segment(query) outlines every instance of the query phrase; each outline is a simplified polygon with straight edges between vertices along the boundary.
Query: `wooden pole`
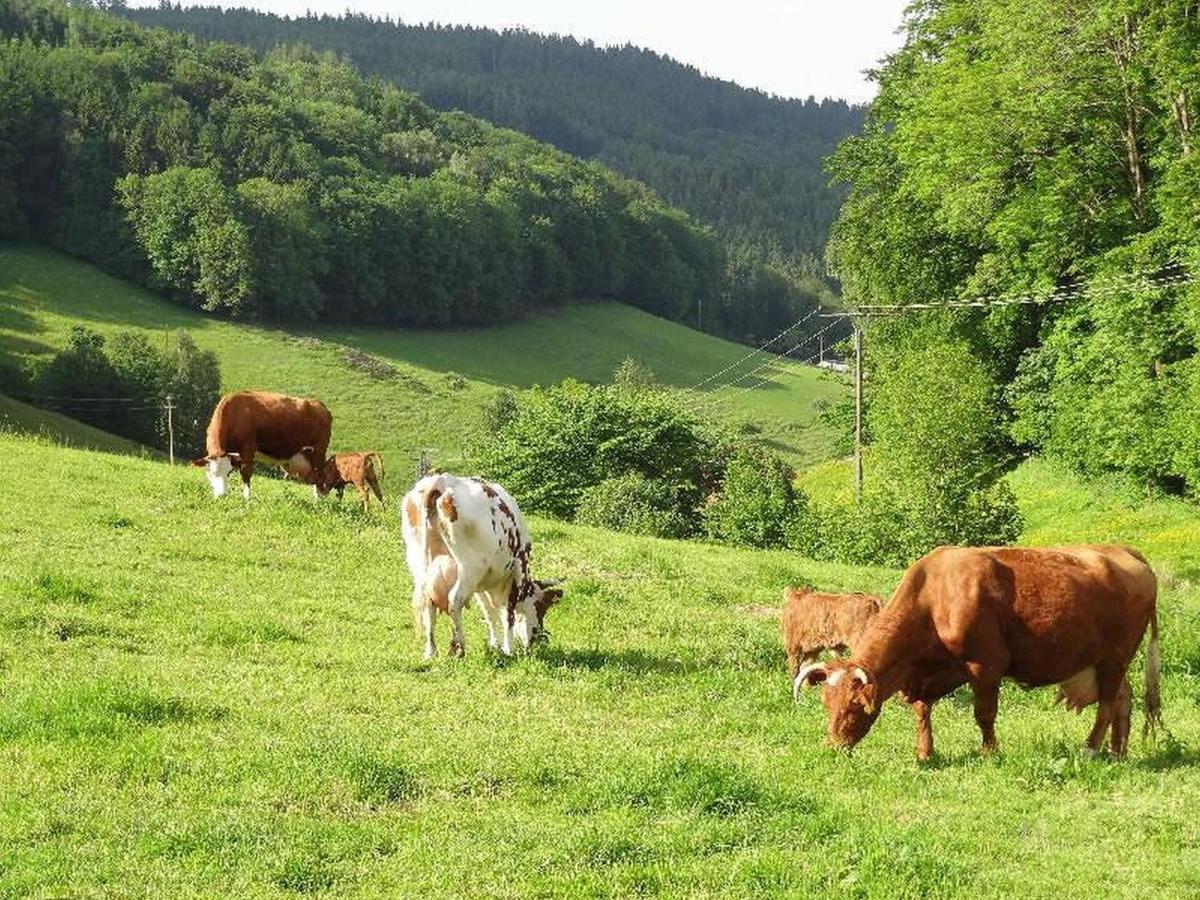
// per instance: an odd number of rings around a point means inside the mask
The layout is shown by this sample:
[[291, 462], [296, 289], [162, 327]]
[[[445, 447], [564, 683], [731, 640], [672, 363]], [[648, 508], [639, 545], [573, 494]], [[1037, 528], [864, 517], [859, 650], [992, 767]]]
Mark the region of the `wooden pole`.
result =
[[166, 398], [166, 407], [168, 423], [169, 447], [169, 463], [173, 466], [175, 462], [174, 453], [173, 409], [175, 408], [173, 402], [173, 395], [168, 394]]
[[855, 490], [856, 503], [861, 504], [863, 483], [862, 450], [862, 409], [863, 387], [862, 352], [862, 328], [859, 322], [855, 320], [854, 335], [855, 369], [855, 442], [854, 450]]

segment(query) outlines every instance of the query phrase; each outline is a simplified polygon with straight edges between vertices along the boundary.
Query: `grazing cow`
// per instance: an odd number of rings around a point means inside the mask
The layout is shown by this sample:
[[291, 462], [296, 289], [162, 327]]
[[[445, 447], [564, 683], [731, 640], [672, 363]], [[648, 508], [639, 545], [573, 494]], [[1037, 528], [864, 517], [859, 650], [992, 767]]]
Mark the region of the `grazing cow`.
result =
[[427, 660], [435, 655], [434, 628], [438, 610], [449, 615], [453, 621], [452, 655], [461, 656], [465, 649], [461, 618], [462, 609], [474, 595], [489, 629], [489, 646], [510, 655], [513, 632], [525, 648], [544, 634], [545, 612], [563, 596], [555, 582], [534, 580], [530, 576], [531, 543], [529, 532], [515, 501], [500, 486], [478, 479], [439, 474], [422, 478], [404, 497], [401, 513], [407, 563], [414, 581], [413, 606], [425, 639], [424, 655]]
[[984, 753], [997, 748], [994, 726], [1001, 680], [1007, 676], [1026, 688], [1057, 684], [1068, 706], [1076, 710], [1098, 702], [1096, 721], [1085, 743], [1090, 752], [1100, 751], [1111, 724], [1113, 755], [1126, 754], [1131, 721], [1132, 690], [1125, 674], [1146, 630], [1150, 630], [1145, 669], [1145, 708], [1147, 732], [1161, 722], [1156, 577], [1141, 554], [1119, 545], [1048, 548], [938, 548], [909, 568], [892, 598], [863, 634], [851, 659], [804, 666], [793, 679], [797, 696], [802, 686], [821, 683], [831, 742], [849, 749], [866, 735], [886, 699], [899, 692], [913, 706], [918, 718], [917, 756], [926, 760], [932, 753], [931, 709], [934, 702], [964, 684], [971, 684]]
[[227, 479], [234, 469], [239, 469], [243, 482], [243, 496], [250, 498], [250, 484], [256, 455], [279, 462], [292, 474], [320, 489], [332, 425], [332, 415], [324, 404], [316, 400], [298, 398], [262, 391], [243, 391], [224, 395], [215, 408], [207, 430], [207, 455], [193, 460], [193, 464], [205, 469], [215, 497], [221, 497], [227, 489]]
[[383, 476], [383, 463], [381, 455], [376, 451], [367, 452], [339, 453], [329, 458], [325, 463], [322, 493], [326, 493], [331, 490], [336, 490], [339, 501], [343, 498], [344, 489], [348, 484], [354, 486], [361, 496], [365, 508], [369, 508], [369, 489], [382, 504], [383, 498], [377, 477], [376, 468], [379, 476]]
[[877, 596], [861, 593], [842, 594], [820, 593], [807, 586], [799, 588], [787, 588], [784, 592], [785, 603], [780, 620], [781, 637], [787, 654], [790, 677], [795, 678], [802, 665], [816, 661], [822, 652], [831, 651], [841, 653], [856, 647], [863, 631], [880, 609], [882, 601]]

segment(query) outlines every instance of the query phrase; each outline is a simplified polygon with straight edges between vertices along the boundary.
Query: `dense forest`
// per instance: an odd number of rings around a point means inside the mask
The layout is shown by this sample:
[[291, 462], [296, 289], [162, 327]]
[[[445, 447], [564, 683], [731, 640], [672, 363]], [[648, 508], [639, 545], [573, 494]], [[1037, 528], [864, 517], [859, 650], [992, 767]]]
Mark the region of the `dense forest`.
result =
[[643, 184], [460, 112], [439, 113], [409, 93], [377, 78], [363, 78], [346, 61], [306, 48], [278, 48], [261, 57], [249, 49], [139, 25], [88, 8], [40, 0], [0, 0], [0, 238], [37, 238], [206, 311], [275, 321], [316, 319], [394, 324], [488, 323], [567, 298], [616, 298], [665, 317], [693, 321], [702, 307], [706, 330], [743, 337], [781, 327], [815, 302], [817, 295], [753, 254], [727, 250], [711, 230], [665, 203]]
[[785, 100], [710, 77], [658, 53], [632, 46], [602, 47], [567, 36], [545, 36], [526, 31], [380, 21], [361, 15], [284, 17], [243, 9], [162, 6], [123, 12], [141, 23], [185, 30], [202, 37], [244, 43], [264, 51], [282, 44], [301, 43], [348, 56], [362, 71], [390, 79], [440, 109], [459, 109], [532, 135], [574, 155], [600, 161], [651, 186], [670, 202], [717, 226], [725, 238], [786, 255], [815, 273], [842, 195], [830, 185], [821, 165], [840, 139], [860, 128], [863, 111], [840, 100]]
[[921, 387], [932, 349], [955, 346], [969, 353], [972, 368], [990, 384], [992, 416], [1004, 425], [1007, 448], [980, 448], [980, 457], [1038, 450], [1065, 459], [1088, 474], [1117, 473], [1144, 487], [1200, 494], [1200, 290], [1190, 279], [1200, 268], [1200, 157], [1196, 132], [1200, 91], [1200, 4], [1190, 0], [925, 0], [909, 8], [906, 43], [878, 72], [880, 91], [861, 134], [843, 143], [831, 166], [851, 191], [833, 233], [829, 257], [851, 303], [912, 303], [1061, 290], [1051, 302], [903, 315], [875, 323], [867, 334], [868, 359], [881, 397], [902, 368], [911, 377], [909, 405], [941, 403]]

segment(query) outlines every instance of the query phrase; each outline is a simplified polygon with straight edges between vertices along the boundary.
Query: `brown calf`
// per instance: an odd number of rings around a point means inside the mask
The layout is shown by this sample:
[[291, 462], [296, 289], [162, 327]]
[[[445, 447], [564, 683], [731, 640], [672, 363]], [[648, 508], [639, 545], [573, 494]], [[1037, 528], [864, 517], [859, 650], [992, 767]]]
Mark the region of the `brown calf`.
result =
[[801, 666], [816, 661], [822, 652], [831, 651], [841, 653], [855, 648], [862, 633], [881, 608], [881, 600], [877, 596], [861, 593], [842, 594], [820, 593], [807, 586], [787, 589], [783, 592], [785, 602], [780, 621], [781, 638], [788, 657], [789, 674], [794, 679]]
[[339, 501], [342, 499], [345, 486], [353, 485], [360, 494], [365, 508], [369, 508], [369, 499], [368, 486], [382, 504], [383, 499], [376, 472], [376, 463], [379, 470], [378, 475], [383, 476], [383, 459], [377, 451], [337, 453], [326, 461], [324, 472], [324, 493], [336, 489]]
[[911, 703], [918, 718], [917, 756], [926, 760], [932, 753], [931, 705], [963, 684], [970, 684], [984, 753], [997, 749], [994, 725], [1001, 679], [1008, 677], [1027, 688], [1057, 684], [1068, 705], [1077, 710], [1097, 702], [1096, 720], [1085, 744], [1090, 751], [1100, 751], [1111, 725], [1113, 755], [1125, 755], [1131, 723], [1132, 693], [1126, 672], [1149, 625], [1145, 672], [1145, 710], [1147, 731], [1160, 722], [1160, 676], [1155, 575], [1141, 554], [1121, 546], [1079, 546], [1050, 548], [939, 548], [912, 564], [892, 598], [864, 633], [851, 659], [804, 666], [793, 680], [797, 691], [805, 684], [823, 684], [822, 699], [828, 714], [828, 735], [835, 745], [849, 749], [867, 734], [886, 699], [898, 692]]

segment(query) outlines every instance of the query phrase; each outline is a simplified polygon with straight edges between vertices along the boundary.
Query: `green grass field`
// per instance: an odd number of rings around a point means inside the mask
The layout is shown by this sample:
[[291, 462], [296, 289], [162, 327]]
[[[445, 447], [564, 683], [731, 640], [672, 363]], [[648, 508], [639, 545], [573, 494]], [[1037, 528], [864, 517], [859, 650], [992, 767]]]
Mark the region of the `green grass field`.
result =
[[[380, 449], [403, 482], [422, 448], [432, 448], [434, 459], [450, 468], [460, 465], [465, 441], [479, 429], [479, 410], [497, 389], [553, 384], [568, 376], [595, 382], [608, 381], [620, 361], [630, 356], [648, 365], [665, 385], [684, 389], [744, 356], [748, 349], [615, 303], [580, 304], [488, 329], [413, 330], [319, 327], [301, 331], [284, 331], [219, 320], [193, 313], [46, 248], [0, 243], [0, 351], [21, 359], [49, 354], [63, 344], [72, 325], [83, 324], [106, 333], [128, 329], [150, 332], [152, 339], [167, 341], [171, 330], [188, 329], [200, 345], [219, 354], [225, 389], [262, 388], [322, 398], [334, 412], [334, 449]], [[736, 394], [734, 389], [691, 396], [700, 414], [736, 426], [749, 421], [763, 426], [758, 438], [798, 467], [826, 457], [830, 434], [815, 416], [814, 401], [844, 393], [844, 383], [809, 366], [778, 362], [775, 381], [746, 380], [736, 387], [758, 386]], [[380, 378], [346, 361], [346, 349], [370, 355], [395, 369], [394, 378]]]
[[[252, 502], [212, 500], [199, 473], [153, 461], [60, 448], [29, 438], [0, 435], [0, 466], [36, 478], [7, 478], [0, 527], [0, 896], [350, 896], [999, 897], [1195, 896], [1200, 889], [1200, 622], [1200, 594], [1187, 572], [1188, 540], [1155, 537], [1151, 559], [1161, 571], [1166, 723], [1174, 739], [1134, 744], [1127, 762], [1087, 758], [1078, 750], [1090, 722], [1052, 706], [1052, 692], [1005, 689], [998, 724], [1002, 753], [981, 759], [969, 701], [949, 699], [934, 714], [939, 757], [929, 766], [915, 763], [911, 715], [892, 701], [868, 739], [850, 756], [826, 748], [818, 698], [792, 704], [774, 621], [755, 615], [754, 604], [775, 604], [784, 585], [803, 580], [833, 589], [891, 590], [899, 572], [813, 563], [789, 554], [635, 538], [534, 519], [536, 571], [569, 578], [567, 597], [549, 620], [551, 646], [503, 665], [485, 654], [482, 623], [470, 613], [467, 659], [421, 664], [408, 603], [409, 586], [393, 513], [312, 501], [303, 487], [265, 480]], [[1071, 540], [1077, 508], [1091, 537], [1116, 499], [1045, 471], [1026, 511], [1032, 533], [1045, 540]], [[1188, 525], [1163, 506], [1121, 526], [1169, 536]]]

